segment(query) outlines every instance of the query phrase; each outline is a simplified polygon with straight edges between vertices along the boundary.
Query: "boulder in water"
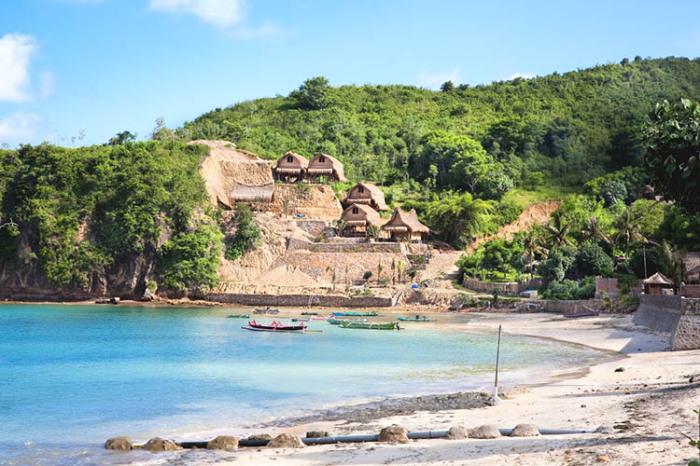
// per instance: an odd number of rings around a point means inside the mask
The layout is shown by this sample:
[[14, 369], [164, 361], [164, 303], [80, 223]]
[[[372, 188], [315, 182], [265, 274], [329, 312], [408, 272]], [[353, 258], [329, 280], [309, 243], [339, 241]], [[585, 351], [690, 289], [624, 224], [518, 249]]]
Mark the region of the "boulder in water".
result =
[[142, 447], [142, 449], [152, 452], [174, 451], [182, 449], [178, 444], [171, 440], [159, 438], [158, 436], [147, 441]]
[[447, 437], [448, 439], [453, 440], [466, 439], [468, 435], [467, 430], [462, 426], [453, 426], [448, 430]]
[[129, 451], [133, 449], [133, 444], [129, 438], [125, 437], [115, 437], [107, 440], [104, 445], [105, 449], [119, 451]]
[[379, 442], [400, 443], [406, 443], [409, 441], [408, 437], [408, 433], [407, 429], [398, 425], [394, 424], [394, 425], [389, 426], [382, 429], [379, 434]]
[[309, 438], [322, 438], [329, 437], [329, 433], [326, 431], [310, 431], [306, 433], [306, 437]]
[[533, 424], [522, 423], [517, 425], [516, 425], [512, 432], [511, 432], [510, 436], [515, 437], [528, 437], [539, 436], [540, 434], [539, 428]]
[[282, 433], [276, 437], [271, 440], [267, 445], [268, 448], [299, 448], [304, 447], [304, 444], [298, 436], [286, 433]]
[[497, 426], [493, 425], [483, 425], [469, 430], [469, 438], [482, 439], [493, 439], [501, 437], [501, 434]]
[[250, 436], [246, 438], [246, 440], [251, 441], [258, 441], [263, 442], [263, 441], [267, 442], [271, 441], [273, 437], [271, 435], [263, 433], [264, 434], [255, 434]]
[[224, 450], [230, 451], [238, 449], [239, 442], [239, 438], [232, 436], [221, 435], [207, 442], [207, 449]]

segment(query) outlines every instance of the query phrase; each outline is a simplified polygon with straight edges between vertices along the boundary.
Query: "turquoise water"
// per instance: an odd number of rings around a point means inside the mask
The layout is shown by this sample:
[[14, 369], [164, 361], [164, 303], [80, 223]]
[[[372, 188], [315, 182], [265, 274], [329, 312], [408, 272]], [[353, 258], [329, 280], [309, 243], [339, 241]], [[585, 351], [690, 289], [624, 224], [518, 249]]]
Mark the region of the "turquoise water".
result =
[[[328, 404], [348, 404], [362, 399], [485, 387], [491, 381], [495, 348], [494, 335], [439, 331], [416, 324], [401, 332], [346, 330], [320, 322], [311, 322], [311, 327], [324, 332], [301, 335], [248, 332], [240, 329], [245, 320], [225, 318], [230, 309], [154, 308], [115, 306], [0, 305], [0, 464], [101, 464], [112, 460], [100, 447], [105, 438], [123, 433], [140, 440], [155, 435], [169, 435], [180, 439], [204, 437], [210, 430], [229, 426], [228, 433], [244, 432], [246, 426], [280, 416], [298, 415]], [[502, 343], [503, 382], [514, 382], [522, 369], [570, 364], [595, 354], [591, 351], [531, 338], [507, 336]]]

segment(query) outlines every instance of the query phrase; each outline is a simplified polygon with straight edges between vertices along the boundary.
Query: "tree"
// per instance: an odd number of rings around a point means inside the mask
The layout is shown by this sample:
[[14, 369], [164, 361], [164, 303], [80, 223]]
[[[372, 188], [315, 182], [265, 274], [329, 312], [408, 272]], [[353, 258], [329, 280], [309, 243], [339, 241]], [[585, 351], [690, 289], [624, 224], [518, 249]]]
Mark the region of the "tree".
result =
[[584, 277], [589, 276], [609, 276], [613, 273], [614, 263], [612, 258], [604, 251], [602, 247], [592, 240], [588, 240], [580, 244], [576, 257], [576, 270], [580, 276]]
[[615, 236], [616, 243], [623, 245], [625, 253], [628, 254], [632, 246], [636, 244], [640, 244], [647, 241], [647, 239], [643, 234], [640, 219], [634, 209], [627, 207], [617, 219], [616, 224], [617, 232]]
[[319, 76], [307, 80], [296, 90], [291, 93], [289, 97], [295, 102], [297, 108], [304, 110], [320, 110], [326, 107], [328, 103], [328, 96], [330, 89], [329, 82], [325, 77]]
[[454, 87], [454, 83], [450, 80], [448, 80], [441, 85], [440, 90], [445, 93], [453, 91], [455, 86]]
[[569, 236], [572, 224], [571, 221], [565, 218], [561, 211], [556, 211], [549, 223], [545, 224], [545, 229], [547, 236], [547, 242], [552, 250], [572, 244], [572, 242]]
[[247, 204], [242, 204], [237, 206], [235, 215], [233, 219], [236, 229], [235, 234], [226, 239], [226, 244], [225, 257], [229, 260], [235, 260], [239, 258], [246, 252], [254, 247], [260, 236], [260, 231], [254, 221], [251, 208]]
[[118, 145], [122, 145], [128, 142], [132, 142], [136, 140], [137, 135], [128, 131], [123, 131], [118, 133], [113, 137], [109, 140], [108, 144], [113, 146]]
[[526, 231], [522, 238], [523, 249], [523, 253], [521, 257], [522, 262], [526, 271], [533, 275], [537, 257], [546, 257], [548, 252], [542, 243], [543, 243], [542, 235], [540, 230], [536, 228], [531, 228], [530, 230]]
[[440, 198], [428, 204], [426, 214], [426, 221], [442, 240], [457, 245], [462, 245], [472, 240], [478, 232], [482, 231], [483, 227], [489, 220], [489, 216], [493, 211], [493, 206], [491, 202], [473, 198], [469, 193], [460, 193], [447, 192], [442, 194]]
[[647, 149], [645, 161], [654, 179], [654, 184], [667, 198], [675, 201], [690, 212], [700, 212], [700, 103], [681, 98], [679, 103], [672, 104], [665, 100], [656, 106], [644, 131]]

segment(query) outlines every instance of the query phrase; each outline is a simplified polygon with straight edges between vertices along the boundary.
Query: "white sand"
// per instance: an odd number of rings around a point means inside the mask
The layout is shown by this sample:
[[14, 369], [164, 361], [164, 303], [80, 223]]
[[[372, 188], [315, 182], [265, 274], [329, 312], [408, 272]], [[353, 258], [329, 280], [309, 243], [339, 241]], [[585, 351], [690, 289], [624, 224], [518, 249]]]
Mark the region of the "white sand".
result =
[[[545, 314], [478, 314], [474, 320], [456, 327], [492, 330], [502, 323], [506, 332], [552, 338], [618, 353], [620, 357], [611, 359], [588, 368], [571, 368], [552, 381], [551, 374], [541, 374], [531, 386], [506, 388], [507, 399], [495, 406], [477, 409], [426, 413], [384, 419], [366, 426], [349, 425], [341, 423], [321, 423], [280, 430], [302, 434], [308, 430], [327, 430], [335, 434], [353, 433], [376, 433], [383, 426], [396, 423], [414, 431], [443, 430], [454, 425], [473, 427], [483, 424], [495, 424], [505, 429], [521, 422], [533, 423], [543, 428], [581, 429], [591, 431], [602, 425], [610, 429], [608, 434], [593, 433], [490, 440], [422, 440], [400, 445], [374, 443], [316, 446], [296, 450], [258, 449], [242, 449], [234, 453], [206, 453], [208, 460], [219, 460], [221, 464], [328, 465], [342, 464], [363, 465], [385, 464], [534, 465], [585, 465], [601, 463], [621, 465], [668, 465], [683, 464], [696, 453], [680, 433], [697, 434], [698, 427], [692, 409], [700, 407], [700, 383], [688, 384], [689, 376], [700, 373], [700, 351], [664, 352], [667, 338], [645, 332], [632, 326], [630, 317], [606, 317], [572, 320]], [[182, 462], [195, 464], [203, 460], [203, 452], [191, 452], [181, 457]], [[614, 372], [617, 367], [625, 368], [623, 372]]]

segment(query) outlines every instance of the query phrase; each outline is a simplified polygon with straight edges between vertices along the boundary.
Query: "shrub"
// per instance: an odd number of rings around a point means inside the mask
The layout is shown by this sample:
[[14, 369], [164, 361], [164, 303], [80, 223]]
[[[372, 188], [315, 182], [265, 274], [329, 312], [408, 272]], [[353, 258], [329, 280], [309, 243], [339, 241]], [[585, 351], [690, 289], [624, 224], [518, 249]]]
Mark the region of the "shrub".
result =
[[239, 258], [246, 252], [250, 250], [254, 247], [260, 236], [260, 231], [253, 219], [252, 211], [248, 205], [243, 204], [238, 206], [233, 221], [236, 226], [236, 231], [234, 235], [226, 239], [226, 246], [225, 257], [229, 260], [235, 260]]
[[581, 244], [577, 253], [575, 262], [577, 271], [580, 276], [592, 276], [599, 275], [607, 277], [611, 275], [613, 271], [614, 265], [613, 259], [606, 253], [600, 245], [593, 241], [589, 240]]

